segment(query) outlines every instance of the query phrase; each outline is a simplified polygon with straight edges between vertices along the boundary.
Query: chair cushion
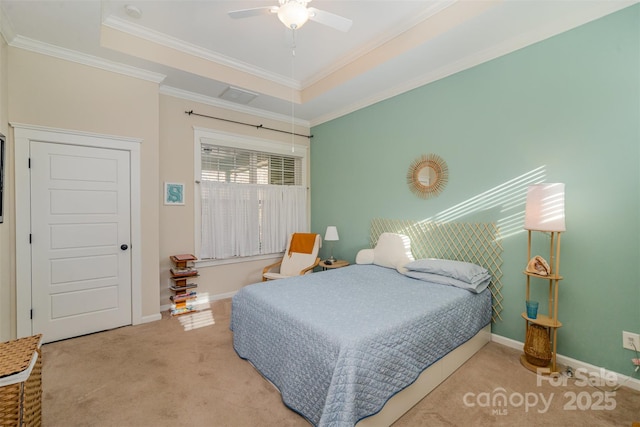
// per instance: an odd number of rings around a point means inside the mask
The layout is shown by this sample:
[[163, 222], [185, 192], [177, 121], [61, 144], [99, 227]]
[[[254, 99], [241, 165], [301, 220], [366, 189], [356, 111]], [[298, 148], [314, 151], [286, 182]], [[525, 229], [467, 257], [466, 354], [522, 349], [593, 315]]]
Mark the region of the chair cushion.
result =
[[[291, 275], [284, 275], [280, 273], [274, 272], [268, 272], [263, 275], [263, 277], [269, 280], [274, 280], [284, 278], [291, 277]], [[304, 274], [308, 274], [312, 272], [311, 270]], [[296, 276], [298, 275], [297, 273]]]
[[307, 254], [292, 252], [290, 256], [285, 253], [283, 259], [280, 269], [280, 274], [287, 276], [294, 276], [299, 275], [302, 270], [312, 265], [315, 261], [317, 256], [314, 254]]
[[299, 275], [301, 271], [313, 265], [316, 260], [320, 245], [320, 235], [316, 234], [314, 244], [311, 253], [290, 252], [289, 249], [291, 246], [292, 237], [289, 241], [280, 267], [280, 274], [286, 277]]

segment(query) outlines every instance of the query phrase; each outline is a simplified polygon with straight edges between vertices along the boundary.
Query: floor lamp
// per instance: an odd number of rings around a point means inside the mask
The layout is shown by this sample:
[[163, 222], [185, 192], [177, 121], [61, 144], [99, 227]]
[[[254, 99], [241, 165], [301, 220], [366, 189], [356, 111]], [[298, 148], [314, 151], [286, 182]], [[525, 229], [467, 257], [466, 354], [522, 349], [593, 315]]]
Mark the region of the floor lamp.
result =
[[[557, 330], [563, 325], [558, 319], [558, 303], [560, 275], [560, 236], [566, 229], [565, 222], [564, 183], [543, 183], [529, 186], [527, 191], [524, 228], [528, 231], [528, 241], [527, 258], [529, 262], [525, 270], [527, 311], [521, 315], [525, 319], [526, 331], [524, 353], [521, 358], [521, 363], [529, 369], [537, 373], [548, 374], [556, 372]], [[531, 286], [543, 286], [547, 281], [548, 291], [548, 314], [539, 315], [536, 309], [528, 310], [531, 303], [537, 306], [537, 302], [530, 300]], [[549, 258], [548, 264], [539, 255], [532, 259], [532, 232], [550, 233]], [[542, 268], [529, 268], [536, 257], [539, 260]], [[543, 282], [538, 285], [533, 285], [534, 281]]]

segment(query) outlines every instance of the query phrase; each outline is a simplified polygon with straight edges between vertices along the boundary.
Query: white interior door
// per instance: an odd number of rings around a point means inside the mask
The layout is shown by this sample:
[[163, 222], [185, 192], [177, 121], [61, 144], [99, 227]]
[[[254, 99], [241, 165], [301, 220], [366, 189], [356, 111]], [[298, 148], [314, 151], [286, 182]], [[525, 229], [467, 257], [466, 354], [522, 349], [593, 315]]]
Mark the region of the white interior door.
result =
[[30, 147], [31, 203], [31, 246], [32, 320], [33, 334], [42, 333], [44, 341], [48, 342], [132, 324], [131, 286], [130, 175], [130, 152], [120, 150], [31, 141]]

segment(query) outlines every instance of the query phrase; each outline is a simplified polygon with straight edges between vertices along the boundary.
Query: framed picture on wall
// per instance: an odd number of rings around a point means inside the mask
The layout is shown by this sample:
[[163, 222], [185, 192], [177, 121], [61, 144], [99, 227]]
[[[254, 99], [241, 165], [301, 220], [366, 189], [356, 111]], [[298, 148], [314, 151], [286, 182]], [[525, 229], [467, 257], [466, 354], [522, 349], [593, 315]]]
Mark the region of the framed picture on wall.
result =
[[5, 187], [4, 189], [5, 181], [5, 149], [6, 151], [5, 144], [5, 136], [0, 133], [0, 223], [4, 222], [3, 221], [3, 215], [4, 199]]
[[164, 187], [164, 205], [184, 205], [184, 184], [180, 183], [165, 182]]

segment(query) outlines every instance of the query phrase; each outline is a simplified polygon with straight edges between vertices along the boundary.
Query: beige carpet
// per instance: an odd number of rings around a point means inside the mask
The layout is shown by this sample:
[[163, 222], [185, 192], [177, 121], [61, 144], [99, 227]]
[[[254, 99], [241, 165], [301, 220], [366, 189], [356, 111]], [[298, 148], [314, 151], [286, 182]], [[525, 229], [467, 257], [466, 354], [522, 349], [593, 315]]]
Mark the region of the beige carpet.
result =
[[[232, 334], [229, 329], [230, 299], [214, 303], [211, 309], [194, 315], [171, 318], [165, 315], [159, 322], [122, 328], [50, 344], [43, 345], [43, 426], [309, 426], [304, 419], [283, 405], [279, 393], [247, 362], [239, 358], [232, 347]], [[396, 422], [394, 426], [631, 426], [633, 421], [640, 421], [640, 392], [623, 387], [605, 398], [605, 393], [593, 387], [569, 381], [567, 385], [536, 384], [538, 376], [520, 367], [519, 352], [491, 342], [428, 396]], [[501, 393], [508, 398], [505, 406], [492, 405], [492, 398]]]

